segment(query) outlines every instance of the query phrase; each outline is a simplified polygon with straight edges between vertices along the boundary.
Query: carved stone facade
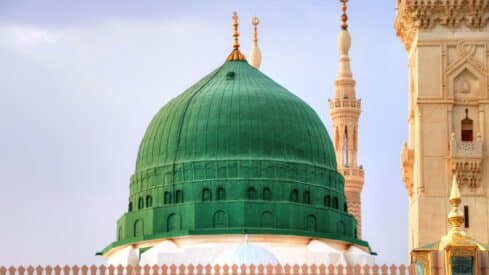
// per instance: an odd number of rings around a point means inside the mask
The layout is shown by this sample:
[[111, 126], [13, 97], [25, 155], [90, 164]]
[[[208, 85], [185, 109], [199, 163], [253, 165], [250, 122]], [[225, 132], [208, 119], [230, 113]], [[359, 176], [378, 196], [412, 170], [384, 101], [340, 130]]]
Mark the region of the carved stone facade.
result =
[[464, 199], [463, 204], [468, 207], [470, 222], [467, 229], [469, 234], [485, 243], [489, 242], [489, 163], [487, 159], [487, 137], [489, 137], [489, 62], [489, 0], [397, 0], [398, 10], [394, 25], [398, 35], [408, 51], [409, 77], [409, 111], [408, 115], [409, 133], [408, 142], [401, 147], [401, 167], [402, 175], [409, 197], [409, 249], [433, 242], [446, 231], [447, 225], [443, 220], [449, 210], [446, 200], [448, 196], [451, 176], [456, 174]]
[[345, 193], [347, 200], [347, 204], [348, 212], [356, 218], [357, 224], [357, 236], [361, 239], [361, 194], [364, 182], [364, 172], [362, 167], [357, 164], [358, 142], [358, 122], [361, 111], [361, 100], [356, 99], [355, 84], [350, 67], [350, 60], [348, 54], [351, 43], [351, 39], [347, 30], [342, 30], [338, 37], [338, 45], [340, 52], [340, 58], [338, 74], [335, 84], [335, 89], [334, 98], [329, 101], [330, 109], [330, 114], [332, 121], [334, 146], [335, 147], [338, 169], [345, 179]]

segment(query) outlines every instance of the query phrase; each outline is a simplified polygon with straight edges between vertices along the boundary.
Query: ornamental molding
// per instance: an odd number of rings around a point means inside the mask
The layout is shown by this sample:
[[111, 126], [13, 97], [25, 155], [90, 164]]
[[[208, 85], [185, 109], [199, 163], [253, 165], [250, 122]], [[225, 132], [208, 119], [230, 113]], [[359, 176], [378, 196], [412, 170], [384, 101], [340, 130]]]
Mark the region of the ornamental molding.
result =
[[460, 187], [468, 187], [471, 189], [476, 189], [480, 187], [482, 162], [483, 158], [482, 139], [480, 134], [477, 135], [477, 139], [472, 142], [464, 142], [456, 140], [454, 132], [452, 133], [450, 139], [450, 155], [451, 167], [453, 174], [455, 174]]
[[480, 44], [464, 40], [462, 40], [457, 43], [456, 48], [455, 57], [455, 61], [451, 62], [446, 69], [446, 73], [450, 73], [456, 70], [460, 67], [466, 65], [464, 64], [469, 64], [476, 70], [480, 73], [484, 75], [489, 75], [487, 68], [483, 62], [482, 62], [475, 56], [477, 47]]
[[477, 30], [487, 26], [489, 19], [489, 0], [398, 0], [397, 13], [394, 24], [395, 29], [398, 36], [404, 44], [407, 50], [409, 50], [414, 39], [419, 30], [430, 30], [436, 26], [443, 26], [451, 30], [454, 30], [461, 27], [466, 27]]

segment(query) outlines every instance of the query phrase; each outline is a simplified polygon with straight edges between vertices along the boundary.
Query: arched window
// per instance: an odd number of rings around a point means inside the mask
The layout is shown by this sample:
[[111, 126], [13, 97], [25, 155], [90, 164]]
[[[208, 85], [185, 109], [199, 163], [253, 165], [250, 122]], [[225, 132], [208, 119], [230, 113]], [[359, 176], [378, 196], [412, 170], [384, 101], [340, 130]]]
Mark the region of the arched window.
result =
[[210, 189], [206, 188], [204, 188], [202, 194], [202, 201], [211, 201], [211, 193]]
[[147, 195], [146, 198], [146, 207], [152, 207], [152, 197], [151, 195]]
[[225, 200], [225, 189], [223, 187], [219, 187], [217, 191], [217, 200]]
[[348, 212], [348, 206], [346, 202], [344, 204], [344, 211], [347, 212]]
[[298, 191], [297, 189], [293, 189], [291, 192], [290, 197], [290, 201], [294, 202], [298, 202]]
[[129, 213], [130, 212], [134, 209], [133, 208], [132, 202], [129, 202], [128, 209]]
[[250, 187], [249, 189], [248, 187], [248, 199], [251, 200], [255, 200], [257, 198], [256, 193], [256, 189], [254, 187]]
[[138, 209], [142, 209], [144, 206], [144, 202], [143, 198], [140, 197], [138, 201]]
[[164, 204], [170, 204], [171, 202], [171, 193], [169, 192], [164, 192]]
[[311, 201], [310, 196], [310, 191], [306, 191], [304, 192], [304, 196], [303, 200], [305, 204], [310, 204]]
[[183, 203], [183, 191], [181, 190], [177, 190], [176, 193], [175, 203]]
[[326, 195], [324, 198], [324, 206], [329, 208], [330, 206], [331, 208], [331, 199], [330, 195]]
[[271, 200], [272, 198], [271, 192], [270, 188], [266, 187], [263, 190], [263, 200]]
[[144, 228], [143, 221], [141, 219], [137, 219], [134, 224], [133, 231], [133, 237], [139, 237], [143, 236], [144, 232]]
[[337, 197], [333, 197], [332, 203], [332, 207], [335, 209], [339, 209], [339, 204], [338, 199]]
[[473, 141], [473, 120], [468, 117], [468, 109], [465, 109], [466, 117], [462, 120], [461, 125], [461, 137], [462, 141]]

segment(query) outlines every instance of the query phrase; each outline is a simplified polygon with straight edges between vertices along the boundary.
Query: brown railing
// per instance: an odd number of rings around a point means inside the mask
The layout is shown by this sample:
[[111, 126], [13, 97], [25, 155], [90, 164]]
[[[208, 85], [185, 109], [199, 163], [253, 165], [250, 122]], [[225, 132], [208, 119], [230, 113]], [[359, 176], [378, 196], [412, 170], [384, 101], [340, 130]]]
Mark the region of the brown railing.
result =
[[221, 275], [248, 274], [253, 275], [341, 275], [415, 275], [414, 266], [407, 266], [403, 265], [397, 266], [393, 265], [389, 266], [385, 265], [380, 266], [376, 265], [355, 266], [329, 265], [270, 265], [266, 266], [260, 265], [256, 266], [252, 265], [247, 266], [245, 265], [239, 266], [235, 265], [231, 266], [191, 265], [189, 265], [135, 266], [94, 266], [96, 265], [86, 266], [39, 266], [35, 267], [31, 266], [25, 267], [21, 266], [17, 267], [0, 267], [0, 275], [210, 275], [208, 274]]

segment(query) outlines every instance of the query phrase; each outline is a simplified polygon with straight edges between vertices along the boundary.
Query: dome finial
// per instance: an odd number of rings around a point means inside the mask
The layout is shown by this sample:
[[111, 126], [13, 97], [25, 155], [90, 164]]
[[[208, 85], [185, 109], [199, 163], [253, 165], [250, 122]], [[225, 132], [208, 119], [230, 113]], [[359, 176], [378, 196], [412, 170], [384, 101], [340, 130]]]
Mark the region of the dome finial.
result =
[[451, 191], [449, 199], [450, 204], [452, 208], [448, 216], [448, 221], [450, 225], [451, 229], [450, 231], [452, 232], [463, 231], [460, 226], [462, 225], [464, 221], [464, 217], [463, 213], [459, 210], [459, 206], [461, 202], [461, 198], [460, 193], [458, 186], [457, 179], [457, 177], [454, 173], [452, 180], [452, 184]]
[[261, 64], [261, 52], [258, 46], [258, 33], [257, 28], [260, 22], [258, 17], [254, 17], [252, 20], [253, 29], [254, 33], [253, 40], [253, 46], [250, 53], [249, 57], [250, 59], [250, 63], [254, 68], [259, 69]]
[[228, 55], [227, 61], [245, 61], [246, 59], [244, 55], [239, 51], [240, 44], [239, 43], [239, 32], [238, 30], [239, 24], [238, 20], [239, 18], [236, 11], [235, 11], [232, 18], [233, 20], [233, 27], [234, 31], [233, 35], [234, 39], [233, 50], [229, 56]]
[[348, 17], [346, 12], [347, 10], [347, 4], [348, 0], [340, 0], [342, 4], [342, 6], [341, 27], [343, 30], [347, 30], [348, 28]]

